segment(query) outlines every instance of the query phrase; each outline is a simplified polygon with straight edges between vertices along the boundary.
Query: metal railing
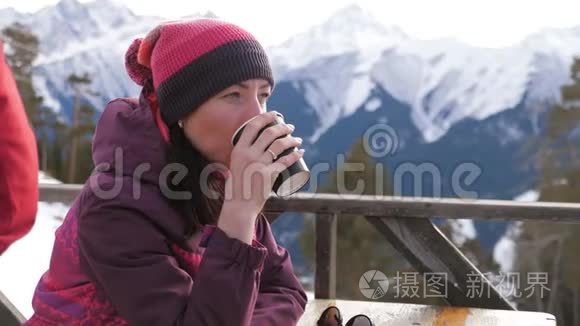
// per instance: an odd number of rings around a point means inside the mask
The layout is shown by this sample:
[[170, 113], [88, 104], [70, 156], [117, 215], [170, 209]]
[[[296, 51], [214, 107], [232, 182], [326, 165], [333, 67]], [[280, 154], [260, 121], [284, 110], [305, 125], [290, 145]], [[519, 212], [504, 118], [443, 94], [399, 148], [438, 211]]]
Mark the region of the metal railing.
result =
[[1, 291], [0, 293], [0, 325], [5, 326], [18, 326], [23, 324], [26, 320], [22, 314], [19, 311], [8, 299]]
[[[316, 214], [315, 226], [316, 242], [315, 298], [336, 298], [336, 260], [337, 222], [339, 218], [349, 218], [353, 215], [364, 216], [409, 262], [419, 273], [447, 273], [447, 292], [446, 301], [453, 306], [495, 309], [515, 310], [513, 306], [496, 290], [486, 278], [430, 220], [435, 217], [451, 219], [512, 220], [547, 221], [569, 223], [580, 223], [580, 204], [545, 202], [521, 202], [497, 200], [418, 198], [324, 194], [299, 193], [284, 198], [272, 197], [267, 202], [264, 211], [271, 223], [283, 212], [307, 212]], [[40, 188], [40, 201], [72, 203], [83, 185], [43, 184]], [[489, 291], [489, 296], [468, 296], [468, 275], [479, 275], [482, 282], [481, 287], [482, 291]]]

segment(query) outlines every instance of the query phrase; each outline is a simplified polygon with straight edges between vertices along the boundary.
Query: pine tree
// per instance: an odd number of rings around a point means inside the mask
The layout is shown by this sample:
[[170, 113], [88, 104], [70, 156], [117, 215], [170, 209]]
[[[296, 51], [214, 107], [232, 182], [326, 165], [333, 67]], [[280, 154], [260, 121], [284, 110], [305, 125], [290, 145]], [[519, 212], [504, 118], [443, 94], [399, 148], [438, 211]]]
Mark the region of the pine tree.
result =
[[96, 115], [96, 111], [93, 106], [86, 104], [80, 106], [80, 113], [79, 124], [77, 128], [79, 142], [78, 145], [78, 164], [77, 175], [74, 183], [84, 183], [91, 173], [94, 167], [92, 156], [92, 138], [95, 128], [94, 120]]
[[8, 48], [6, 55], [7, 64], [11, 67], [22, 100], [29, 120], [35, 131], [41, 121], [39, 117], [39, 112], [42, 102], [42, 98], [37, 95], [34, 89], [32, 80], [33, 64], [39, 53], [39, 40], [26, 26], [19, 23], [15, 23], [3, 29], [2, 33]]
[[55, 119], [53, 131], [53, 140], [48, 150], [49, 154], [48, 172], [58, 180], [65, 180], [67, 173], [68, 163], [68, 158], [66, 149], [69, 147], [70, 141], [70, 127], [64, 122], [59, 119]]
[[[577, 253], [580, 248], [580, 226], [576, 225], [546, 222], [522, 223], [522, 233], [517, 246], [518, 253], [516, 263], [516, 270], [524, 275], [530, 272], [547, 272], [549, 276], [549, 284], [550, 292], [541, 299], [538, 294], [531, 298], [521, 298], [520, 303], [523, 308], [549, 312], [556, 315], [560, 324], [580, 324], [580, 264], [577, 260]], [[571, 69], [571, 79], [572, 83], [561, 87], [562, 103], [554, 107], [548, 115], [544, 133], [539, 143], [538, 165], [540, 170], [539, 188], [540, 192], [540, 201], [563, 202], [580, 202], [580, 158], [578, 148], [580, 144], [580, 59], [575, 59]]]
[[[96, 94], [89, 88], [92, 80], [88, 74], [78, 75], [73, 73], [68, 77], [67, 81], [69, 85], [73, 90], [74, 94], [73, 103], [73, 115], [71, 127], [71, 142], [69, 151], [69, 165], [68, 169], [67, 182], [72, 183], [83, 182], [88, 175], [86, 170], [90, 171], [91, 159], [87, 160], [86, 156], [90, 156], [90, 150], [87, 151], [87, 145], [90, 149], [90, 140], [86, 140], [87, 134], [92, 134], [94, 127], [93, 119], [95, 112], [91, 106], [83, 102], [83, 97]], [[79, 170], [82, 171], [82, 175], [79, 174]], [[81, 158], [79, 161], [79, 154]], [[81, 165], [81, 159], [83, 162]]]
[[39, 40], [28, 27], [19, 23], [15, 23], [3, 29], [2, 34], [6, 44], [6, 56], [7, 62], [11, 68], [16, 81], [19, 92], [25, 108], [28, 119], [35, 133], [38, 147], [40, 169], [58, 178], [61, 174], [56, 174], [57, 167], [54, 164], [60, 160], [54, 155], [61, 155], [60, 151], [53, 151], [56, 141], [55, 130], [64, 127], [59, 120], [56, 112], [51, 108], [43, 105], [43, 98], [37, 95], [33, 85], [33, 73], [34, 63], [39, 53]]

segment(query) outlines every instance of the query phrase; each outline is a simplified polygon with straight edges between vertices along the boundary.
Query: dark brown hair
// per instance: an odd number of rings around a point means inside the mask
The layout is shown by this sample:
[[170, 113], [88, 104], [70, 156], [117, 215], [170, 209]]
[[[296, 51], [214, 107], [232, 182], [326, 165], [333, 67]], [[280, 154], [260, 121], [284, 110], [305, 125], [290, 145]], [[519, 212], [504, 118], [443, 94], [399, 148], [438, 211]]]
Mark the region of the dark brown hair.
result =
[[[224, 195], [224, 180], [212, 173], [207, 180], [201, 180], [202, 172], [211, 162], [189, 141], [182, 128], [176, 124], [169, 127], [170, 137], [171, 142], [168, 154], [168, 163], [176, 163], [186, 168], [186, 172], [185, 177], [181, 179], [178, 183], [174, 183], [174, 174], [168, 175], [166, 184], [174, 191], [182, 191], [191, 193], [191, 199], [170, 199], [182, 214], [185, 224], [184, 236], [190, 236], [200, 229], [201, 226], [215, 223], [220, 213]], [[216, 191], [220, 196], [216, 199], [207, 196], [202, 190], [202, 183], [207, 181], [207, 188]]]
[[[164, 184], [160, 186], [174, 192], [185, 192], [191, 194], [190, 198], [168, 198], [173, 206], [180, 212], [184, 220], [184, 227], [183, 234], [187, 237], [191, 236], [205, 224], [214, 224], [217, 220], [223, 204], [225, 179], [216, 173], [210, 174], [207, 180], [202, 180], [202, 172], [211, 163], [190, 141], [186, 136], [184, 130], [176, 123], [168, 127], [169, 131], [169, 146], [166, 160], [168, 164], [177, 164], [179, 172], [185, 171], [185, 176], [175, 181], [175, 173], [168, 174]], [[142, 88], [142, 95], [151, 101], [155, 91], [150, 77]], [[219, 198], [212, 198], [207, 196], [202, 189], [202, 186], [217, 193]], [[202, 182], [208, 182], [204, 186]]]

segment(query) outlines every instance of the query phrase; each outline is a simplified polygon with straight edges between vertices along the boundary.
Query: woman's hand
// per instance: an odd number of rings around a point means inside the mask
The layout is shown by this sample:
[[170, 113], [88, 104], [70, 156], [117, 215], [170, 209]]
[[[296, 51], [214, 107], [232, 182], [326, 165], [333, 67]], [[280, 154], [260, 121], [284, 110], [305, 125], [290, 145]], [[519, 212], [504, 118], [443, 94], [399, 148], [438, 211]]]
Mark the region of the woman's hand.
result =
[[283, 124], [277, 124], [267, 128], [260, 133], [263, 128], [275, 121], [277, 116], [277, 112], [267, 112], [257, 116], [245, 126], [242, 134], [231, 152], [230, 161], [230, 173], [226, 182], [225, 199], [218, 222], [218, 226], [231, 236], [238, 238], [247, 243], [251, 243], [255, 220], [270, 195], [274, 183], [279, 174], [298, 160], [303, 156], [303, 150], [295, 151], [287, 155], [277, 158], [286, 148], [297, 147], [303, 142], [300, 138], [290, 136], [294, 129], [293, 125]]

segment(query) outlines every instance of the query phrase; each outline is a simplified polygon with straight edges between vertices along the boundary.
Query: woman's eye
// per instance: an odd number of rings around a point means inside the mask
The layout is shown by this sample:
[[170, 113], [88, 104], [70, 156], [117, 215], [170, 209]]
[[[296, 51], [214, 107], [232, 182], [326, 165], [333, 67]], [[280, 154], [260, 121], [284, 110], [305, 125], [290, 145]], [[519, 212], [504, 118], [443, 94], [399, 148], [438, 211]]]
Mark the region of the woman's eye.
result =
[[260, 97], [260, 102], [263, 107], [265, 107], [270, 95], [269, 93], [264, 93], [260, 95], [261, 99]]
[[235, 98], [240, 98], [241, 96], [240, 92], [233, 92], [228, 94], [227, 93], [226, 97]]

